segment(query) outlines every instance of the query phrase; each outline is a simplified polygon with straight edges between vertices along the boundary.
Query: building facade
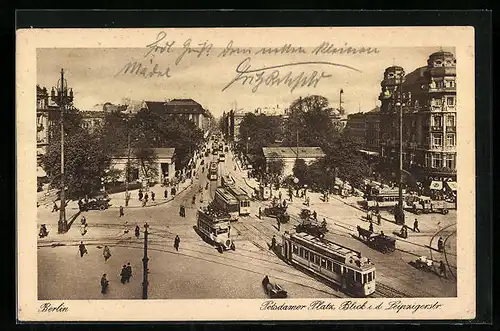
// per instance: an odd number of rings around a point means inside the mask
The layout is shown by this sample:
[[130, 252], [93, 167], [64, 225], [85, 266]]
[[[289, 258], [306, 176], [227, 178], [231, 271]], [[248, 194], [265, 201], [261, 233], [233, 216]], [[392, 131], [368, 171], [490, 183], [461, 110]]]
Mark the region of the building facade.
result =
[[151, 101], [144, 101], [144, 108], [145, 108], [160, 115], [175, 116], [180, 116], [185, 117], [192, 121], [198, 128], [204, 132], [208, 131], [210, 127], [210, 119], [206, 120], [209, 116], [205, 109], [197, 102], [192, 99], [174, 99], [165, 102]]
[[308, 166], [315, 161], [325, 156], [325, 154], [321, 148], [319, 147], [263, 147], [262, 150], [266, 163], [266, 166], [271, 160], [282, 159], [284, 162], [284, 170], [283, 172], [284, 176], [293, 175], [293, 168], [297, 159], [303, 159]]
[[[155, 181], [159, 183], [163, 183], [167, 179], [171, 181], [175, 176], [176, 172], [175, 161], [175, 148], [152, 148], [157, 159], [155, 163], [157, 169], [155, 178], [149, 178], [149, 181]], [[125, 182], [126, 178], [126, 165], [129, 158], [128, 149], [121, 149], [111, 158], [111, 169], [121, 170], [119, 181]], [[146, 179], [135, 153], [134, 149], [131, 149], [130, 154], [130, 163], [131, 165], [129, 174], [131, 181], [142, 181]]]
[[412, 174], [416, 180], [424, 182], [443, 181], [456, 182], [456, 142], [457, 138], [456, 125], [457, 106], [456, 101], [456, 60], [454, 55], [449, 52], [440, 51], [430, 55], [425, 66], [421, 67], [406, 75], [403, 68], [395, 66], [386, 69], [381, 84], [382, 89], [379, 98], [381, 102], [380, 119], [380, 150], [382, 158], [393, 162], [397, 160], [399, 149], [399, 112], [402, 111], [403, 158], [404, 168]]

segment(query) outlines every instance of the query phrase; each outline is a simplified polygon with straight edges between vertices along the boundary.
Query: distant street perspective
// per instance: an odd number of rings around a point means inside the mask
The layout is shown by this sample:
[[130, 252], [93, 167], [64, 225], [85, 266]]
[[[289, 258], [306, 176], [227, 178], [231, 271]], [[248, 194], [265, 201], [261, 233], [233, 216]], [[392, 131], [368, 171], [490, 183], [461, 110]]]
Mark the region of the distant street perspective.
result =
[[125, 98], [122, 103], [104, 101], [94, 110], [77, 109], [77, 100], [86, 96], [71, 87], [75, 78], [64, 68], [59, 68], [53, 86], [37, 85], [37, 150], [38, 154], [37, 203], [37, 274], [39, 300], [196, 299], [332, 298], [365, 297], [369, 298], [452, 297], [457, 296], [457, 216], [455, 55], [441, 49], [430, 49], [417, 68], [383, 67], [379, 74], [375, 106], [364, 111], [344, 108], [349, 87], [335, 90], [327, 96], [303, 92], [290, 102], [244, 107], [229, 99], [225, 109], [211, 109], [190, 97], [179, 98], [135, 101]]

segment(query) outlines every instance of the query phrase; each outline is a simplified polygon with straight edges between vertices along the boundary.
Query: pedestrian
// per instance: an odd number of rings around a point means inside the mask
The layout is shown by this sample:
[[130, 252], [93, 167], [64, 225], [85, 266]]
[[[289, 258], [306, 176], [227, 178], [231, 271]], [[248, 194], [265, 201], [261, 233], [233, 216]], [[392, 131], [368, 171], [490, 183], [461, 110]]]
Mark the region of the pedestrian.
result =
[[139, 196], [139, 201], [142, 201], [143, 197], [143, 194], [142, 189], [139, 189], [138, 198]]
[[259, 205], [258, 215], [259, 219], [261, 219], [262, 213], [261, 207]]
[[82, 212], [83, 210], [83, 202], [80, 198], [78, 201], [78, 203], [79, 211]]
[[316, 211], [313, 211], [313, 217], [316, 221], [317, 219], [317, 215]]
[[443, 251], [443, 240], [441, 236], [438, 241], [438, 251], [441, 252]]
[[418, 227], [418, 222], [416, 218], [413, 224], [413, 231], [416, 232], [420, 232], [419, 228]]
[[287, 207], [286, 199], [283, 199], [283, 208], [286, 209]]
[[271, 251], [271, 249], [274, 250], [276, 246], [276, 239], [275, 235], [273, 235], [270, 248]]
[[366, 216], [367, 220], [370, 221], [372, 220], [372, 213], [371, 209], [369, 209]]
[[106, 245], [103, 250], [103, 254], [105, 262], [111, 257], [111, 253], [109, 247]]
[[306, 199], [306, 206], [309, 206], [310, 205], [310, 201], [309, 197], [306, 197], [305, 201]]
[[57, 212], [59, 209], [55, 201], [53, 203], [53, 207], [52, 212]]
[[441, 259], [439, 267], [439, 271], [440, 275], [444, 276], [446, 279], [447, 275], [446, 272], [446, 268], [444, 263]]
[[279, 217], [275, 218], [277, 219], [277, 226], [279, 232], [280, 230], [280, 225], [281, 223]]
[[153, 203], [155, 200], [155, 193], [153, 192], [151, 192], [151, 199]]
[[85, 216], [83, 215], [81, 219], [81, 223], [82, 225], [86, 225], [87, 223]]
[[380, 209], [379, 204], [380, 203], [376, 202], [375, 211], [378, 216], [380, 213]]
[[125, 284], [127, 279], [127, 272], [126, 265], [123, 265], [120, 273], [121, 280], [120, 280], [122, 284]]
[[119, 217], [125, 216], [124, 215], [124, 210], [123, 206], [120, 206], [119, 209]]
[[132, 277], [132, 268], [130, 262], [128, 262], [126, 268], [126, 281], [129, 282], [130, 282], [130, 278]]
[[84, 254], [88, 254], [88, 252], [84, 244], [83, 245], [83, 241], [82, 240], [79, 246], [80, 257], [81, 256], [82, 258]]
[[145, 203], [146, 202], [147, 202], [149, 198], [147, 191], [144, 196]]
[[127, 220], [124, 224], [124, 234], [128, 234], [129, 232], [129, 226]]
[[385, 236], [384, 232], [382, 231], [381, 230], [380, 234], [382, 237]]
[[165, 188], [164, 193], [164, 199], [167, 199], [168, 197], [168, 188]]
[[282, 199], [282, 194], [280, 190], [278, 195], [280, 202]]
[[180, 238], [177, 234], [174, 240], [174, 247], [176, 250], [177, 251], [179, 250], [180, 240]]
[[369, 226], [369, 231], [373, 233], [374, 231], [373, 225], [372, 221], [370, 221]]
[[85, 223], [81, 225], [80, 228], [81, 235], [84, 236], [87, 232], [87, 224]]
[[136, 225], [135, 230], [135, 235], [137, 239], [139, 239], [140, 233], [140, 229], [138, 225]]
[[106, 295], [109, 284], [109, 281], [107, 279], [107, 275], [105, 274], [104, 273], [100, 281], [101, 289], [101, 293]]
[[382, 218], [380, 213], [378, 213], [377, 216], [377, 221], [378, 225], [381, 225], [381, 220]]

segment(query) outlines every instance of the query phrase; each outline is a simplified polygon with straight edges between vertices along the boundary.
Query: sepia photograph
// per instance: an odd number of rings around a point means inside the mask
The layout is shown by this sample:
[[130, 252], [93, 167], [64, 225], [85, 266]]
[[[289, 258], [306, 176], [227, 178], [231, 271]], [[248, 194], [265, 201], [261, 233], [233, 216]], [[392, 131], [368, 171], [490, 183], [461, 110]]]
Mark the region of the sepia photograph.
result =
[[[406, 35], [395, 33], [374, 43], [372, 38], [382, 31], [367, 29], [364, 34], [348, 28], [333, 34], [329, 28], [299, 28], [299, 38], [282, 38], [289, 30], [265, 29], [271, 38], [259, 44], [259, 29], [187, 29], [134, 29], [137, 39], [114, 42], [120, 35], [117, 30], [88, 31], [88, 38], [77, 37], [72, 46], [71, 34], [53, 30], [39, 31], [46, 41], [30, 48], [28, 77], [22, 88], [30, 97], [22, 111], [32, 118], [19, 122], [29, 136], [17, 154], [26, 154], [26, 190], [33, 191], [25, 208], [35, 219], [19, 221], [19, 231], [27, 238], [20, 251], [18, 272], [33, 285], [34, 315], [78, 314], [73, 301], [101, 305], [132, 302], [217, 302], [223, 306], [242, 298], [258, 312], [289, 314], [279, 319], [295, 319], [291, 314], [322, 312], [321, 318], [337, 319], [386, 314], [391, 319], [419, 313], [444, 318], [443, 307], [459, 315], [460, 296], [474, 295], [473, 269], [467, 263], [474, 262], [473, 163], [474, 106], [473, 73], [457, 69], [460, 63], [473, 63], [473, 55], [458, 35], [467, 29], [449, 35], [456, 39], [429, 38], [429, 42], [400, 42]], [[413, 33], [424, 40], [425, 32], [417, 29]], [[446, 308], [448, 298], [458, 307]], [[197, 319], [195, 310], [186, 319]]]

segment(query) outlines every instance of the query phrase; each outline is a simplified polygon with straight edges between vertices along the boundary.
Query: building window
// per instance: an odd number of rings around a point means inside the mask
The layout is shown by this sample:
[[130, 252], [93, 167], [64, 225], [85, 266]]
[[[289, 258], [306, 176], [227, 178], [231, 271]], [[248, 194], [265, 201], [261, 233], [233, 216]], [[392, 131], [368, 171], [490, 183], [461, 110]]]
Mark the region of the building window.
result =
[[455, 116], [453, 115], [448, 115], [446, 119], [446, 125], [449, 126], [454, 127], [455, 125]]
[[443, 143], [442, 138], [442, 134], [438, 133], [434, 134], [433, 135], [433, 147], [441, 147]]
[[454, 133], [450, 133], [448, 134], [447, 134], [446, 138], [447, 146], [450, 147], [454, 147], [455, 145], [455, 135]]
[[433, 116], [433, 126], [441, 127], [442, 125], [442, 117], [440, 116]]
[[453, 154], [447, 154], [445, 160], [445, 167], [452, 169], [455, 169], [456, 164], [455, 159], [455, 155]]
[[429, 154], [425, 154], [425, 166], [427, 167], [431, 166], [430, 156]]
[[446, 100], [448, 106], [453, 106], [455, 102], [454, 97], [447, 97]]
[[443, 167], [443, 163], [442, 156], [443, 155], [435, 153], [437, 154], [433, 154], [432, 167], [435, 168], [441, 168]]

